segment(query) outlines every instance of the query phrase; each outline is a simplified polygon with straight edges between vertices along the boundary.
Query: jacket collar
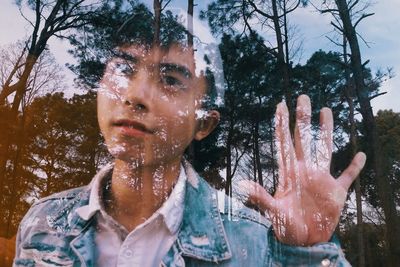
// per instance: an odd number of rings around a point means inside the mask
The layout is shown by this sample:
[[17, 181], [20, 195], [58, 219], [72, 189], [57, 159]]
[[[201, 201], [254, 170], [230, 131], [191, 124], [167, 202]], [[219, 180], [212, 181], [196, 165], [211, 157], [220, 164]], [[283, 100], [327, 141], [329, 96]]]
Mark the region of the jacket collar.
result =
[[185, 161], [184, 164], [188, 181], [186, 189], [184, 214], [181, 228], [178, 235], [177, 245], [183, 255], [207, 261], [218, 262], [229, 259], [232, 255], [220, 214], [218, 206], [216, 190], [212, 189], [209, 184], [199, 177], [190, 164]]
[[[220, 214], [218, 206], [216, 190], [212, 189], [210, 185], [199, 176], [188, 162], [184, 161], [183, 163], [187, 178], [185, 197], [185, 204], [182, 223], [179, 231], [177, 240], [170, 252], [177, 249], [185, 256], [212, 262], [218, 262], [232, 258], [232, 255]], [[95, 220], [93, 220], [93, 214], [87, 218], [83, 219], [78, 213], [79, 209], [88, 206], [91, 184], [77, 194], [68, 205], [59, 210], [54, 220], [55, 223], [59, 223], [67, 217], [68, 223], [64, 222], [60, 224], [67, 225], [70, 230], [76, 237], [71, 241], [70, 245], [82, 262], [90, 266], [94, 256], [93, 252], [88, 252], [87, 248], [95, 245], [94, 242]], [[107, 175], [112, 167], [112, 164], [102, 169], [97, 175]], [[74, 210], [69, 217], [67, 215], [70, 210]]]

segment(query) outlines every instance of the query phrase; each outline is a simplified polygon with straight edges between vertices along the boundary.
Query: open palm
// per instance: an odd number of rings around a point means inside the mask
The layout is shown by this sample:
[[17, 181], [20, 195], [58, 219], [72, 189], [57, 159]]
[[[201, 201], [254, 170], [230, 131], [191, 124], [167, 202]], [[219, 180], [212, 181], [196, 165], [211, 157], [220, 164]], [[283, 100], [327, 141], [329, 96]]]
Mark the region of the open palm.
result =
[[279, 180], [276, 192], [272, 197], [267, 191], [259, 185], [248, 181], [242, 182], [241, 186], [247, 188], [249, 200], [267, 212], [271, 219], [276, 237], [282, 242], [288, 244], [305, 246], [329, 240], [339, 220], [340, 214], [345, 202], [348, 189], [361, 170], [365, 163], [366, 158], [364, 153], [358, 153], [344, 172], [336, 180], [330, 173], [330, 166], [332, 154], [332, 140], [333, 122], [332, 113], [329, 108], [323, 108], [320, 113], [320, 132], [318, 140], [314, 143], [311, 131], [311, 107], [309, 98], [303, 95], [298, 98], [297, 104], [295, 132], [293, 140], [289, 128], [289, 116], [286, 104], [282, 102], [277, 106], [276, 117], [276, 143], [278, 152]]

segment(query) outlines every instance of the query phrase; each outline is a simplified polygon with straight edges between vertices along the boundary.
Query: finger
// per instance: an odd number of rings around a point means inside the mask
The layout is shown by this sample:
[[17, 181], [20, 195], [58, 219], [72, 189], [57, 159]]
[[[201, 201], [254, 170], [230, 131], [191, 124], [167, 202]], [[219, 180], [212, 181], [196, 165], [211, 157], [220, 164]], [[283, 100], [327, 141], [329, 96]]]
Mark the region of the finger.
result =
[[286, 163], [284, 160], [284, 153], [282, 150], [282, 141], [284, 137], [282, 129], [283, 128], [282, 123], [282, 115], [283, 117], [281, 104], [280, 102], [277, 106], [275, 116], [275, 142], [277, 153], [278, 172], [279, 176], [278, 182], [277, 191], [284, 191], [285, 186], [285, 182], [284, 177], [286, 177], [287, 173], [286, 168]]
[[276, 144], [278, 152], [279, 178], [279, 183], [280, 189], [286, 190], [290, 185], [289, 177], [294, 177], [295, 174], [293, 173], [294, 169], [293, 167], [294, 163], [294, 150], [289, 127], [289, 115], [286, 103], [282, 102], [277, 105], [276, 120]]
[[320, 170], [326, 172], [330, 172], [330, 167], [332, 155], [333, 134], [333, 117], [331, 109], [327, 108], [323, 108], [320, 112], [320, 137], [318, 141], [316, 149], [317, 157], [317, 164]]
[[263, 211], [271, 211], [271, 212], [276, 210], [276, 201], [262, 186], [255, 182], [248, 180], [243, 180], [238, 182], [239, 187], [238, 187], [241, 194], [247, 196], [247, 200], [252, 204], [255, 205]]
[[298, 160], [304, 161], [307, 167], [311, 167], [311, 142], [312, 138], [311, 133], [311, 105], [309, 97], [305, 95], [300, 95], [297, 100], [296, 116], [295, 135], [295, 149], [296, 155]]
[[355, 156], [350, 164], [338, 179], [338, 181], [346, 191], [347, 191], [352, 183], [356, 178], [357, 177], [364, 166], [366, 161], [366, 155], [362, 152], [358, 152]]

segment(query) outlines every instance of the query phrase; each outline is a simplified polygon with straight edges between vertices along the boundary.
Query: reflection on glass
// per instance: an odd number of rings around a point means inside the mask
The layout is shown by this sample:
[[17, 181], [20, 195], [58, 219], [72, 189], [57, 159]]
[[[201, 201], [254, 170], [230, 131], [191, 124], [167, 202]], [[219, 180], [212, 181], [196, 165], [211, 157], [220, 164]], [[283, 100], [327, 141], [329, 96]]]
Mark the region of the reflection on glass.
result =
[[[152, 5], [135, 1], [116, 1], [98, 6], [80, 31], [76, 31], [70, 38], [77, 64], [69, 67], [79, 75], [77, 80], [81, 86], [96, 90], [96, 99], [93, 93], [67, 101], [61, 96], [49, 96], [31, 106], [31, 115], [46, 109], [46, 121], [40, 125], [40, 118], [32, 118], [36, 144], [29, 147], [38, 165], [54, 154], [56, 171], [44, 168], [34, 173], [46, 183], [32, 184], [32, 192], [46, 186], [46, 191], [29, 198], [39, 198], [58, 191], [63, 191], [36, 202], [22, 220], [16, 239], [17, 248], [14, 264], [18, 266], [52, 265], [69, 266], [281, 266], [309, 265], [313, 266], [348, 265], [334, 232], [347, 196], [348, 189], [363, 167], [366, 159], [363, 153], [356, 154], [351, 163], [336, 180], [330, 173], [333, 149], [333, 116], [330, 109], [322, 108], [318, 127], [313, 127], [311, 101], [307, 95], [299, 95], [296, 109], [281, 84], [282, 67], [261, 36], [251, 31], [249, 35], [212, 35], [205, 22], [198, 19], [192, 1], [188, 0], [188, 11], [173, 7], [172, 1], [155, 0]], [[213, 26], [212, 33], [218, 33], [228, 21], [215, 22], [211, 4], [202, 15]], [[62, 109], [62, 116], [47, 106], [48, 102]], [[52, 171], [62, 174], [51, 180]], [[51, 147], [50, 156], [42, 151]], [[295, 77], [300, 85], [303, 77]], [[94, 105], [97, 111], [97, 122], [94, 113]], [[266, 191], [271, 186], [273, 195]], [[280, 101], [284, 96], [288, 101]]]

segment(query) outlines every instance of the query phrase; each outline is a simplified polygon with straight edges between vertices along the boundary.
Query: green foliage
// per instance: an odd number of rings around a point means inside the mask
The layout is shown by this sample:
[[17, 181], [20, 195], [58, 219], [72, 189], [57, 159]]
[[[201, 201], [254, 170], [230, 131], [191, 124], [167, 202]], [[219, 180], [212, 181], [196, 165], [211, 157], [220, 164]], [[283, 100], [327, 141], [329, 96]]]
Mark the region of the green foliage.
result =
[[76, 95], [67, 100], [62, 93], [49, 94], [35, 99], [19, 117], [19, 121], [16, 125], [7, 121], [6, 109], [0, 118], [0, 122], [6, 129], [7, 137], [11, 139], [12, 148], [9, 152], [4, 194], [0, 200], [1, 235], [12, 236], [16, 231], [16, 227], [29, 206], [29, 202], [59, 191], [88, 184], [100, 167], [111, 159], [103, 142], [99, 129], [96, 116], [96, 95], [92, 91], [84, 95]]
[[[202, 19], [207, 19], [213, 33], [221, 37], [219, 48], [224, 64], [224, 76], [226, 84], [225, 103], [220, 109], [221, 119], [219, 127], [205, 140], [193, 143], [188, 152], [188, 157], [193, 161], [194, 167], [217, 188], [227, 187], [234, 175], [260, 180], [258, 170], [261, 170], [263, 183], [273, 187], [276, 170], [273, 131], [275, 105], [283, 98], [282, 83], [282, 72], [278, 65], [275, 48], [268, 47], [269, 43], [246, 26], [246, 22], [260, 21], [261, 15], [257, 14], [249, 1], [229, 0], [217, 0], [209, 4], [207, 11], [201, 12]], [[47, 95], [36, 99], [16, 121], [10, 119], [9, 107], [0, 107], [0, 154], [3, 150], [3, 140], [10, 140], [11, 147], [9, 152], [4, 183], [4, 194], [0, 199], [0, 229], [2, 235], [15, 233], [16, 226], [32, 200], [69, 188], [87, 184], [100, 166], [110, 160], [97, 125], [95, 94], [90, 91], [84, 95], [76, 95], [68, 100], [61, 94]], [[70, 51], [79, 63], [69, 66], [77, 75], [77, 81], [88, 88], [96, 88], [103, 74], [105, 63], [115, 52], [114, 47], [138, 41], [150, 45], [154, 35], [154, 18], [152, 13], [145, 5], [133, 0], [104, 1], [96, 12], [87, 13], [85, 25], [68, 37], [74, 48]], [[337, 174], [345, 168], [352, 156], [349, 141], [348, 105], [346, 101], [345, 90], [356, 100], [354, 80], [340, 53], [320, 51], [315, 52], [305, 64], [293, 66], [287, 61], [292, 95], [306, 94], [310, 96], [314, 110], [312, 123], [318, 124], [318, 110], [326, 106], [333, 108], [335, 122], [335, 149], [333, 172]], [[398, 207], [400, 203], [400, 114], [392, 111], [379, 111], [376, 117], [377, 127], [384, 159], [383, 163], [384, 175], [390, 179], [391, 191]], [[378, 225], [364, 224], [368, 263], [372, 266], [384, 262], [384, 224]], [[186, 43], [187, 33], [178, 22], [179, 18], [168, 11], [161, 16], [161, 45], [177, 41]], [[341, 224], [343, 245], [351, 262], [357, 264], [354, 214], [348, 212]], [[362, 189], [367, 201], [379, 209], [381, 205], [377, 192], [376, 178], [372, 169], [369, 165], [362, 175]], [[378, 93], [381, 81], [380, 75], [373, 75], [369, 69], [363, 68], [368, 98]], [[361, 147], [368, 151], [369, 144], [363, 139], [367, 130], [358, 124]], [[268, 2], [252, 1], [269, 12]], [[17, 5], [28, 4], [32, 9], [36, 2], [18, 0]], [[229, 167], [231, 177], [221, 177], [220, 172]], [[65, 9], [78, 1], [64, 1]], [[359, 103], [355, 100], [355, 109], [359, 111]], [[51, 1], [41, 1], [45, 5]]]
[[[100, 80], [103, 74], [106, 62], [115, 55], [115, 47], [124, 46], [134, 43], [140, 43], [144, 45], [149, 45], [152, 43], [154, 34], [154, 20], [152, 12], [142, 3], [138, 1], [127, 1], [121, 0], [111, 3], [105, 3], [96, 12], [92, 14], [88, 22], [82, 30], [74, 34], [69, 38], [70, 42], [73, 47], [70, 52], [77, 60], [79, 64], [73, 65], [69, 65], [69, 68], [77, 74], [77, 82], [82, 86], [88, 87], [90, 89], [97, 88]], [[170, 11], [167, 11], [161, 15], [160, 41], [162, 45], [167, 45], [174, 42], [185, 43], [186, 41], [187, 33], [183, 26], [178, 22], [179, 18]]]
[[[224, 63], [224, 73], [227, 86], [225, 94], [225, 104], [221, 109], [222, 142], [226, 144], [226, 148], [225, 157], [230, 157], [227, 162], [232, 161], [232, 176], [234, 171], [238, 167], [240, 156], [251, 165], [250, 168], [254, 172], [248, 174], [258, 180], [255, 169], [269, 171], [264, 168], [266, 164], [272, 166], [274, 161], [269, 152], [268, 143], [272, 140], [271, 136], [272, 132], [270, 126], [273, 117], [275, 105], [282, 97], [279, 93], [275, 85], [276, 74], [277, 72], [275, 58], [274, 60], [262, 44], [263, 41], [261, 37], [255, 34], [248, 36], [233, 36], [225, 34], [222, 38], [220, 46], [221, 55]], [[256, 155], [258, 160], [254, 162]]]
[[[376, 120], [378, 134], [381, 146], [381, 152], [384, 156], [382, 162], [383, 175], [388, 178], [391, 186], [391, 191], [386, 194], [392, 194], [397, 206], [400, 206], [400, 113], [394, 112], [391, 110], [379, 110], [375, 118]], [[371, 166], [367, 165], [365, 172], [365, 175], [361, 181], [365, 194], [369, 202], [375, 207], [381, 207], [382, 204], [377, 192], [377, 187], [375, 174]], [[364, 141], [363, 146], [369, 146]], [[399, 212], [396, 213], [400, 216]]]
[[320, 50], [312, 55], [307, 61], [305, 65], [298, 65], [293, 68], [293, 87], [297, 89], [297, 95], [306, 94], [310, 97], [313, 109], [313, 114], [312, 122], [315, 128], [319, 127], [319, 111], [324, 107], [329, 107], [332, 109], [335, 128], [335, 143], [340, 146], [344, 145], [345, 140], [348, 130], [348, 106], [344, 94], [344, 90], [346, 89], [345, 70], [346, 67], [339, 53], [333, 52], [327, 52]]
[[[366, 267], [383, 266], [387, 266], [387, 255], [385, 255], [383, 248], [385, 246], [384, 225], [376, 225], [369, 223], [363, 223], [363, 231], [365, 251], [366, 259], [365, 257]], [[357, 225], [353, 223], [345, 226], [344, 231], [340, 234], [340, 239], [347, 258], [352, 264], [354, 266], [358, 266], [359, 259], [358, 254]]]
[[238, 0], [218, 0], [209, 4], [206, 11], [201, 11], [200, 16], [203, 19], [208, 19], [209, 25], [213, 34], [219, 34], [224, 33], [235, 34], [234, 25], [241, 21], [243, 16], [243, 13], [249, 16], [250, 14], [248, 10], [247, 5], [243, 5], [244, 1]]

